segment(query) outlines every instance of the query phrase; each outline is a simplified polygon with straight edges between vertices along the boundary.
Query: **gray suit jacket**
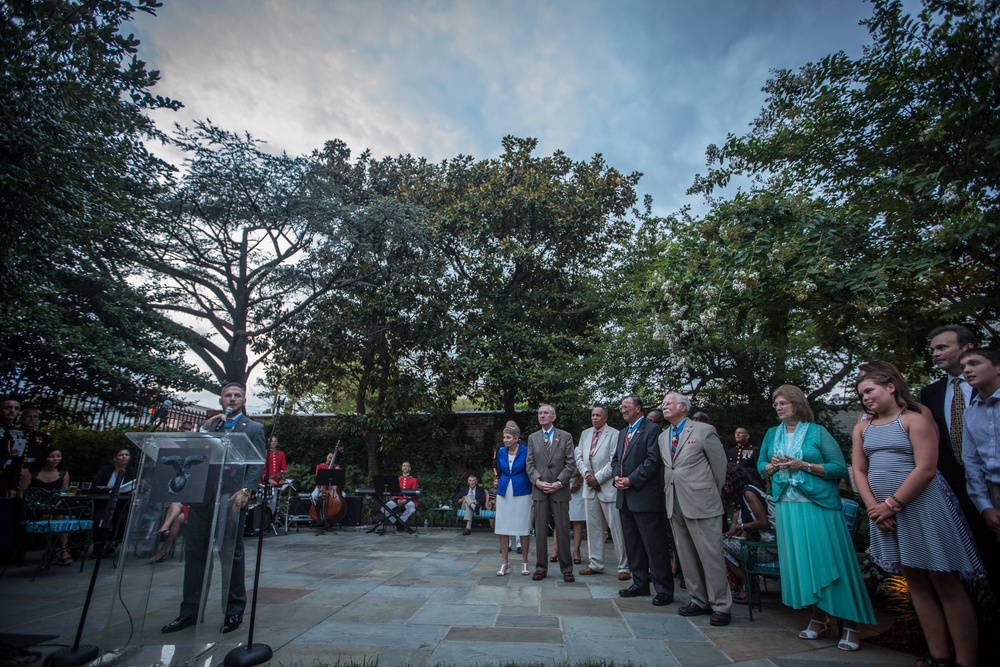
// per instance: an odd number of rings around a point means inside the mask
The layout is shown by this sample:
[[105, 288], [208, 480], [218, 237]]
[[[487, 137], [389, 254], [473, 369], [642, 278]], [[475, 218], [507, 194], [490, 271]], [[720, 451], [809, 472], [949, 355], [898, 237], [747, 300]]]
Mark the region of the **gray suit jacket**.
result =
[[663, 432], [658, 441], [664, 468], [664, 491], [668, 518], [672, 518], [675, 496], [685, 518], [696, 519], [710, 518], [722, 515], [724, 511], [720, 493], [725, 482], [727, 459], [724, 448], [714, 427], [688, 418], [679, 437], [679, 446], [673, 458], [670, 453], [670, 429]]
[[581, 435], [578, 445], [575, 449], [575, 460], [577, 468], [584, 477], [589, 470], [601, 486], [600, 492], [596, 491], [584, 482], [582, 487], [583, 499], [592, 499], [596, 497], [603, 502], [615, 502], [618, 490], [613, 485], [613, 473], [611, 467], [611, 461], [618, 439], [618, 430], [605, 425], [597, 444], [596, 449], [591, 457], [591, 444], [593, 436], [593, 427], [586, 429]]
[[[569, 433], [559, 429], [554, 429], [552, 441], [548, 446], [545, 445], [541, 429], [529, 435], [527, 442], [528, 449], [527, 454], [526, 471], [532, 483], [532, 500], [541, 500], [547, 497], [557, 501], [569, 501], [571, 496], [569, 488], [570, 480], [576, 469], [574, 458], [574, 441]], [[551, 494], [546, 494], [535, 486], [535, 482], [540, 479], [546, 482], [560, 481], [564, 487]]]
[[[251, 441], [258, 450], [262, 457], [266, 455], [265, 432], [264, 426], [259, 423], [249, 419], [245, 414], [241, 414], [239, 420], [236, 425], [232, 430], [233, 433], [244, 433]], [[253, 489], [257, 487], [263, 468], [263, 462], [257, 465], [248, 465], [245, 471], [243, 485], [244, 487]]]

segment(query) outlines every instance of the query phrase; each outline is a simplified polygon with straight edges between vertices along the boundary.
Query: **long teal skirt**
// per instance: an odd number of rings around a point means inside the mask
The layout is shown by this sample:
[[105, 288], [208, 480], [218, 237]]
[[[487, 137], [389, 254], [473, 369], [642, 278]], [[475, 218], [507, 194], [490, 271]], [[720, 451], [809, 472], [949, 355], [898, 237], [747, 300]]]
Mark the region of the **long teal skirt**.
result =
[[793, 608], [804, 608], [814, 604], [832, 616], [867, 624], [875, 623], [875, 617], [851, 539], [841, 511], [821, 507], [812, 502], [778, 501], [775, 506], [775, 512], [782, 598], [784, 604]]

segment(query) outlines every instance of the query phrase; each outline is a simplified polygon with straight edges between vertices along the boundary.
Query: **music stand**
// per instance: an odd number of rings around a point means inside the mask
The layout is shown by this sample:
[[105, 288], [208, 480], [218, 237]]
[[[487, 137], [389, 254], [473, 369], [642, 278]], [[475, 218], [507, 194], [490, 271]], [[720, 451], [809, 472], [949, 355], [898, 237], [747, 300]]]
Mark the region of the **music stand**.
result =
[[316, 477], [315, 484], [320, 487], [329, 486], [337, 486], [343, 488], [346, 484], [346, 471], [342, 469], [328, 469], [326, 470], [321, 470], [316, 473]]
[[371, 533], [381, 528], [380, 533], [384, 533], [385, 529], [391, 525], [410, 533], [415, 532], [412, 528], [401, 520], [400, 515], [405, 509], [405, 504], [398, 505], [394, 508], [390, 508], [387, 503], [386, 496], [403, 496], [397, 476], [381, 475], [373, 475], [373, 498], [382, 511], [379, 516], [367, 532]]

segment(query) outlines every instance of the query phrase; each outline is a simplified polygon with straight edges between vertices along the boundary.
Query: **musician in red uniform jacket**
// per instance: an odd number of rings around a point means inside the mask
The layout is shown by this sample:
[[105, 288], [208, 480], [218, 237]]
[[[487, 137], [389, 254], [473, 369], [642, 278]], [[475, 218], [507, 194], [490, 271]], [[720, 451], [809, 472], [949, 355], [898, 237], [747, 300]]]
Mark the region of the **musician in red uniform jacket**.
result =
[[[417, 502], [413, 497], [400, 496], [391, 498], [386, 504], [390, 510], [402, 505], [404, 509], [399, 518], [404, 524], [416, 510]], [[411, 466], [409, 462], [404, 462], [400, 465], [402, 474], [398, 477], [400, 490], [414, 490], [419, 489], [418, 480], [410, 474], [411, 470]], [[387, 514], [384, 508], [382, 513]]]
[[266, 455], [264, 469], [261, 476], [260, 483], [262, 484], [267, 483], [273, 486], [282, 486], [284, 482], [284, 474], [287, 470], [287, 461], [284, 453], [278, 449], [278, 440], [277, 436], [271, 436], [268, 445], [268, 449]]

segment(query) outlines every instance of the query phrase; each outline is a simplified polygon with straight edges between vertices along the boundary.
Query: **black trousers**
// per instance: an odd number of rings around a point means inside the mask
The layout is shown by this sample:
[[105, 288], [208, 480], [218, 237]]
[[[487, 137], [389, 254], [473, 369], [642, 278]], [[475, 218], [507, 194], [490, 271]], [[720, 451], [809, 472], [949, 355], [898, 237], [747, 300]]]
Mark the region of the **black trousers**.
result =
[[[212, 520], [216, 509], [214, 502], [189, 506], [189, 514], [184, 533], [186, 542], [183, 593], [180, 614], [186, 616], [195, 616], [199, 610], [206, 570], [211, 569]], [[245, 580], [243, 529], [246, 513], [242, 508], [237, 515], [227, 515], [227, 520], [236, 524], [224, 527], [226, 531], [235, 530], [235, 547], [231, 559], [224, 556], [222, 560], [223, 576], [230, 578], [225, 607], [225, 614], [243, 614], [247, 600]]]
[[670, 545], [670, 528], [665, 512], [634, 512], [626, 507], [619, 508], [625, 546], [634, 585], [647, 587], [652, 583], [656, 594], [674, 595], [673, 577], [669, 563]]

